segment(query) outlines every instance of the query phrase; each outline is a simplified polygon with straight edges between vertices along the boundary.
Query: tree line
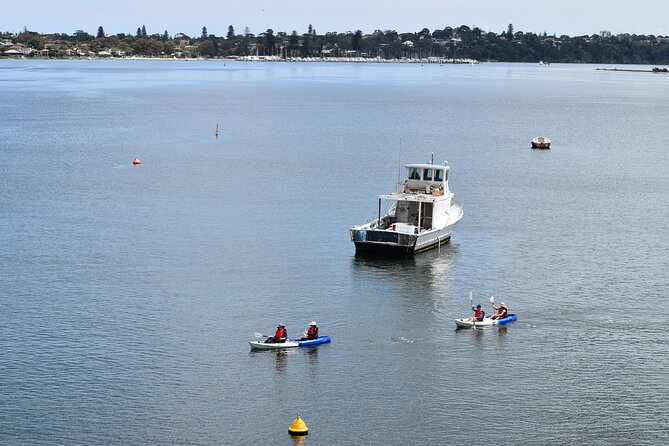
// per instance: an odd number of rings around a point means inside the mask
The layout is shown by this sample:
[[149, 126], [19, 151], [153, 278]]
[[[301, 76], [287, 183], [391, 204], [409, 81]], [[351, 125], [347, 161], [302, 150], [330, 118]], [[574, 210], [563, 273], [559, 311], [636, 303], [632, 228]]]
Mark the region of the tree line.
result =
[[539, 34], [514, 30], [510, 23], [505, 30], [499, 33], [485, 31], [477, 27], [471, 28], [465, 25], [454, 28], [448, 27], [431, 31], [426, 28], [416, 32], [400, 33], [394, 30], [377, 30], [370, 34], [363, 35], [362, 31], [339, 33], [330, 31], [320, 35], [313, 26], [309, 25], [306, 32], [299, 34], [295, 29], [290, 33], [269, 29], [256, 35], [247, 28], [241, 33], [236, 32], [233, 26], [229, 26], [225, 36], [217, 36], [208, 32], [206, 25], [198, 36], [190, 36], [180, 32], [172, 36], [167, 32], [148, 34], [145, 26], [138, 27], [135, 33], [107, 35], [101, 25], [94, 36], [80, 29], [72, 34], [41, 34], [25, 29], [17, 35], [0, 34], [0, 38], [11, 36], [11, 40], [37, 50], [48, 48], [48, 57], [69, 57], [74, 49], [97, 53], [105, 51], [127, 56], [166, 57], [193, 57], [216, 58], [251, 56], [273, 56], [278, 58], [359, 57], [390, 59], [412, 58], [471, 59], [482, 61], [522, 62], [607, 63], [636, 64], [669, 64], [669, 38], [664, 36], [625, 34], [612, 35], [606, 31], [591, 35], [576, 36]]

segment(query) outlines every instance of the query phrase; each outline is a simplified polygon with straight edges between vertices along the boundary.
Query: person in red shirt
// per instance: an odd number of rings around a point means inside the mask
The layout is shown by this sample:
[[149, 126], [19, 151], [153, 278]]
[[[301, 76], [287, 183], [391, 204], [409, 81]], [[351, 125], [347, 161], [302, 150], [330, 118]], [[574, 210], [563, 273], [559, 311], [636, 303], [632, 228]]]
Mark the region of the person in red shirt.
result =
[[472, 311], [474, 311], [474, 315], [471, 317], [467, 319], [467, 321], [472, 322], [482, 322], [485, 316], [485, 312], [480, 304], [479, 303], [476, 307], [472, 307]]
[[500, 319], [505, 318], [508, 314], [508, 310], [505, 303], [503, 302], [502, 302], [499, 307], [492, 306], [496, 311], [497, 309], [497, 314], [491, 315], [491, 319], [495, 320], [496, 319]]
[[287, 329], [286, 329], [284, 324], [283, 323], [279, 323], [277, 327], [277, 329], [274, 336], [267, 339], [266, 343], [281, 343], [286, 342], [287, 338], [288, 338]]
[[304, 332], [306, 336], [307, 337], [300, 339], [303, 340], [312, 340], [318, 338], [319, 334], [318, 333], [319, 330], [317, 325], [315, 321], [312, 321], [310, 324], [308, 329]]

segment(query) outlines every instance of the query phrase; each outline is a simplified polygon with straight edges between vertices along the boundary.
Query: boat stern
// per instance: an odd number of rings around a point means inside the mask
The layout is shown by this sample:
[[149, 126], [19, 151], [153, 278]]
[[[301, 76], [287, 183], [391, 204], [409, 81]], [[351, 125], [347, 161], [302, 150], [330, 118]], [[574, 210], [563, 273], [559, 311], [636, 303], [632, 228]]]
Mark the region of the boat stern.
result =
[[372, 229], [362, 226], [362, 227], [349, 228], [351, 240], [355, 245], [356, 249], [356, 254], [367, 254], [382, 253], [406, 256], [412, 254], [417, 240], [417, 235], [396, 230], [384, 230]]

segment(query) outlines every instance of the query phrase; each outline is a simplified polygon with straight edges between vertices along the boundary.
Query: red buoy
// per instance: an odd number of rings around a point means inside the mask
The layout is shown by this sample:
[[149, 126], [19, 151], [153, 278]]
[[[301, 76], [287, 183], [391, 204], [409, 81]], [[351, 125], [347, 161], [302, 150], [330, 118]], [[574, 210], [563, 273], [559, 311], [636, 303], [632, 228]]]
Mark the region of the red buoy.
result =
[[132, 163], [135, 165], [140, 165], [141, 163], [141, 161], [137, 158], [135, 158]]

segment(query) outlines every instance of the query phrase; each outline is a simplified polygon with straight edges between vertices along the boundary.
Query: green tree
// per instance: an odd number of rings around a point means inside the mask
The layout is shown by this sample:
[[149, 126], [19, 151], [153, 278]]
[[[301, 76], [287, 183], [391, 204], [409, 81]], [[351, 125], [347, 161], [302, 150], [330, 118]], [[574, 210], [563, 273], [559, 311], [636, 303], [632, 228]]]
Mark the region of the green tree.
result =
[[173, 54], [175, 52], [176, 46], [174, 42], [175, 41], [169, 40], [164, 42], [163, 43], [163, 50], [165, 54], [165, 55], [169, 56]]
[[354, 34], [352, 40], [351, 46], [354, 51], [359, 52], [361, 48], [362, 32], [361, 30], [357, 30]]
[[132, 54], [132, 49], [130, 45], [125, 41], [119, 42], [118, 49], [128, 55]]
[[162, 38], [164, 41], [168, 41], [169, 39], [169, 35], [167, 30], [165, 30], [163, 34]]
[[231, 24], [228, 28], [228, 31], [226, 37], [229, 40], [233, 40], [235, 37], [235, 33], [234, 28]]
[[203, 40], [198, 46], [198, 52], [201, 56], [206, 57], [212, 57], [215, 55], [215, 51], [214, 44], [211, 40]]
[[42, 49], [43, 45], [40, 38], [38, 33], [29, 31], [25, 31], [18, 36], [17, 36], [16, 40], [18, 43], [22, 43], [31, 48], [36, 49]]
[[104, 30], [102, 26], [99, 26], [97, 32], [97, 36], [95, 36], [99, 39], [101, 39], [105, 38], [105, 35]]
[[508, 25], [507, 36], [509, 40], [512, 40], [514, 36], [514, 28], [512, 24], [510, 24]]
[[91, 51], [96, 52], [100, 51], [102, 46], [101, 42], [99, 40], [95, 39], [94, 39], [89, 42], [89, 47]]
[[147, 33], [145, 25], [142, 25], [141, 32], [141, 36], [143, 37], [147, 37]]
[[275, 40], [274, 31], [271, 29], [267, 29], [265, 33], [265, 54], [270, 56], [273, 55], [273, 52], [276, 39]]
[[77, 30], [73, 35], [74, 40], [77, 42], [87, 42], [93, 39], [93, 36], [82, 30]]
[[140, 37], [142, 36], [142, 32], [140, 27], [138, 27], [136, 33], [136, 37]]
[[206, 26], [203, 26], [201, 35], [201, 39], [206, 39], [208, 38], [208, 34]]
[[290, 52], [292, 57], [295, 57], [299, 48], [299, 35], [298, 35], [296, 30], [293, 30], [288, 40], [288, 48]]

